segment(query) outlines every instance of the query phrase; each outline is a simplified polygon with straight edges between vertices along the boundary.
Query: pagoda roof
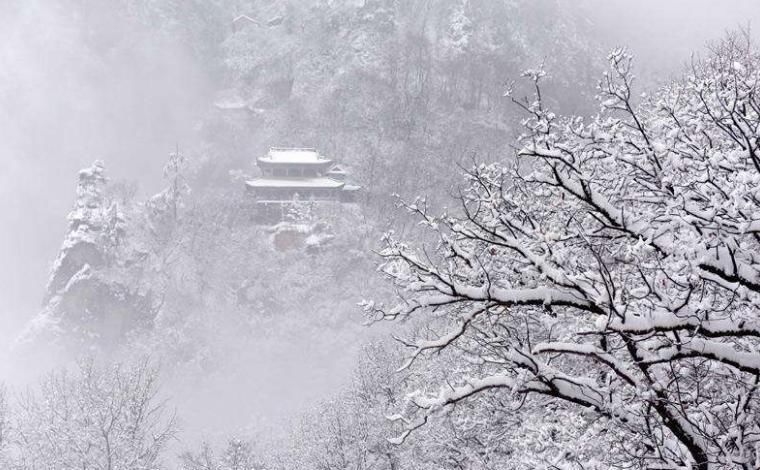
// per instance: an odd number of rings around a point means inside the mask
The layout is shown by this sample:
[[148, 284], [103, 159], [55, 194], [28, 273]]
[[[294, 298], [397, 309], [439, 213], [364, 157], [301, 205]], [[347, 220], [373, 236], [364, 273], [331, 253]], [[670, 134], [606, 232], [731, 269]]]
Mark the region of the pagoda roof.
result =
[[342, 166], [335, 164], [337, 165], [332, 166], [328, 171], [328, 173], [339, 174], [347, 174], [347, 172]]
[[314, 165], [323, 165], [331, 163], [333, 161], [321, 155], [317, 150], [309, 148], [271, 148], [265, 156], [257, 158], [259, 162], [276, 164], [280, 163], [285, 164]]
[[245, 182], [246, 186], [253, 188], [314, 188], [337, 189], [343, 187], [345, 183], [328, 177], [298, 178], [270, 177], [272, 178], [256, 178]]

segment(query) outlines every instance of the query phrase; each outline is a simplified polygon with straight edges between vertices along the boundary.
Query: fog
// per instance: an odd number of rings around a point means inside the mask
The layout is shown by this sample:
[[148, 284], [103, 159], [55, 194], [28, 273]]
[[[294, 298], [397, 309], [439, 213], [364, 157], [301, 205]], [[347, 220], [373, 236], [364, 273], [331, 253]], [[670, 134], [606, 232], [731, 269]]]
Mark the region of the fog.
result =
[[116, 14], [104, 3], [87, 19], [77, 17], [64, 2], [3, 2], [0, 30], [2, 74], [1, 96], [2, 158], [2, 259], [9, 268], [2, 273], [3, 333], [11, 333], [39, 309], [49, 268], [66, 230], [65, 217], [71, 206], [77, 171], [97, 158], [107, 161], [115, 177], [134, 180], [147, 191], [157, 188], [165, 155], [178, 142], [191, 142], [195, 123], [208, 104], [211, 82], [182, 44], [167, 40]]
[[[50, 271], [68, 231], [67, 215], [74, 204], [78, 171], [102, 159], [111, 181], [133, 181], [138, 185], [137, 199], [146, 200], [166, 187], [162, 174], [169, 153], [177, 148], [193, 160], [192, 197], [201, 197], [209, 186], [205, 172], [218, 158], [221, 175], [235, 167], [251, 175], [264, 148], [281, 146], [318, 147], [348, 162], [354, 176], [372, 198], [378, 229], [369, 231], [377, 247], [380, 233], [387, 228], [392, 191], [409, 195], [410, 172], [373, 187], [375, 172], [389, 172], [392, 164], [382, 161], [383, 150], [401, 152], [393, 138], [374, 149], [382, 157], [377, 167], [363, 167], [367, 159], [345, 155], [361, 153], [362, 145], [375, 137], [348, 138], [352, 117], [312, 127], [298, 125], [317, 109], [329, 110], [352, 103], [327, 102], [333, 95], [317, 96], [317, 89], [342, 89], [338, 81], [351, 74], [342, 67], [327, 70], [289, 65], [291, 73], [309, 77], [291, 108], [261, 106], [255, 122], [229, 124], [209, 143], [215, 128], [208, 124], [221, 92], [238, 86], [251, 95], [282, 70], [268, 62], [255, 75], [235, 76], [229, 60], [218, 59], [238, 47], [223, 36], [232, 34], [232, 18], [259, 10], [267, 21], [283, 10], [286, 24], [290, 16], [309, 13], [309, 2], [291, 2], [275, 12], [277, 2], [214, 1], [168, 2], [151, 16], [152, 1], [12, 0], [0, 2], [0, 261], [0, 342], [12, 362], [14, 340], [43, 308]], [[336, 323], [325, 328], [322, 339], [313, 339], [315, 329], [290, 335], [285, 348], [278, 339], [247, 339], [231, 349], [240, 353], [202, 385], [176, 377], [166, 380], [187, 434], [180, 448], [199, 436], [217, 438], [242, 429], [253, 436], [265, 428], [288, 432], [283, 424], [335, 395], [350, 379], [363, 346], [372, 339], [387, 336], [383, 327], [366, 327], [358, 306], [354, 312], [338, 310]], [[706, 0], [585, 0], [581, 2], [560, 1], [561, 9], [543, 11], [548, 17], [572, 10], [579, 18], [575, 26], [590, 48], [576, 52], [596, 64], [604, 62], [604, 52], [625, 45], [634, 55], [640, 92], [678, 76], [694, 54], [704, 54], [706, 43], [720, 39], [727, 30], [760, 25], [760, 6], [753, 0], [710, 1]], [[361, 292], [347, 292], [337, 300], [351, 306], [376, 292], [372, 281], [365, 281]], [[216, 13], [227, 3], [228, 14], [206, 19], [217, 31], [202, 35], [195, 26], [206, 10]], [[461, 172], [456, 164], [444, 164], [436, 169], [435, 182], [456, 180]], [[7, 383], [16, 381], [13, 362], [2, 368]], [[229, 179], [230, 194], [244, 193], [239, 181]], [[501, 141], [486, 150], [490, 155], [509, 146]], [[572, 71], [548, 70], [573, 82]], [[533, 28], [540, 31], [545, 18], [531, 18]], [[285, 328], [279, 319], [258, 328]], [[551, 57], [551, 49], [524, 55]], [[577, 83], [591, 95], [593, 83]], [[361, 265], [350, 277], [366, 276]], [[237, 152], [233, 158], [218, 155], [226, 151]], [[516, 70], [503, 81], [520, 78]], [[338, 2], [314, 2], [325, 8]], [[286, 325], [297, 330], [298, 321]], [[350, 100], [354, 89], [343, 94]]]
[[[144, 194], [158, 187], [165, 155], [178, 143], [193, 145], [195, 125], [210, 105], [215, 87], [213, 76], [180, 41], [165, 38], [97, 1], [89, 3], [90, 18], [78, 18], [64, 1], [3, 2], [0, 28], [2, 75], [2, 140], [0, 150], [2, 165], [2, 260], [14, 269], [3, 269], [0, 296], [4, 334], [10, 334], [38, 310], [49, 268], [65, 230], [65, 216], [71, 204], [76, 171], [98, 158], [106, 161], [113, 176], [136, 181]], [[708, 1], [662, 1], [586, 0], [582, 8], [593, 29], [599, 31], [599, 46], [604, 50], [626, 45], [635, 54], [641, 77], [656, 82], [676, 73], [708, 42], [718, 39], [725, 30], [760, 24], [760, 8], [751, 0], [733, 0], [724, 4]], [[104, 62], [98, 64], [87, 56], [93, 49]]]
[[719, 39], [724, 31], [744, 27], [753, 29], [757, 26], [760, 14], [757, 4], [751, 1], [734, 1], [721, 5], [708, 1], [698, 1], [692, 2], [679, 0], [664, 2], [646, 0], [639, 2], [627, 2], [623, 0], [613, 0], [608, 2], [598, 1], [588, 2], [592, 22], [599, 28], [601, 45], [607, 50], [615, 45], [629, 47], [636, 57], [637, 62], [642, 69], [640, 75], [655, 82], [680, 71], [681, 67], [689, 64], [693, 54], [701, 54], [704, 45]]

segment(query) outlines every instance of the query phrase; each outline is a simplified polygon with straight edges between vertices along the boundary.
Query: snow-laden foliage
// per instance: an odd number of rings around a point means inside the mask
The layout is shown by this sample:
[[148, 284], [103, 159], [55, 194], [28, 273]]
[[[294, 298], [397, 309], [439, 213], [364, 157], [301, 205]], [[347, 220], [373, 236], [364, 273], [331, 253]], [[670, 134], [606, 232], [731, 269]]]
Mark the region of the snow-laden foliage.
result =
[[326, 401], [305, 417], [288, 440], [288, 445], [276, 452], [273, 461], [282, 461], [282, 469], [301, 468], [314, 468], [320, 470], [335, 470], [349, 468], [360, 470], [387, 468], [412, 468], [408, 452], [402, 454], [388, 442], [387, 438], [397, 426], [386, 418], [393, 412], [393, 407], [398, 404], [404, 378], [398, 374], [394, 374], [394, 364], [400, 358], [396, 350], [380, 344], [370, 344], [363, 349], [360, 360], [349, 386]]
[[38, 389], [31, 390], [22, 396], [14, 410], [10, 435], [10, 460], [4, 468], [23, 470], [52, 469], [105, 469], [156, 470], [162, 468], [162, 453], [175, 432], [173, 416], [167, 412], [165, 403], [157, 397], [157, 372], [144, 361], [131, 365], [96, 366], [91, 362], [86, 362], [74, 373], [62, 371], [52, 373], [42, 381]]
[[233, 438], [229, 440], [225, 448], [218, 457], [211, 446], [207, 443], [203, 443], [199, 451], [195, 452], [189, 451], [182, 454], [180, 458], [181, 462], [179, 470], [262, 470], [265, 468], [255, 456], [250, 444], [243, 440]]
[[7, 390], [5, 386], [0, 386], [0, 465], [7, 467], [10, 461], [9, 450], [9, 445], [10, 421]]
[[[367, 303], [368, 312], [385, 319], [425, 318], [427, 333], [403, 340], [412, 352], [406, 367], [420, 358], [445, 351], [452, 355], [452, 367], [439, 391], [421, 390], [410, 395], [404, 417], [407, 427], [400, 440], [435, 417], [495, 390], [503, 390], [511, 400], [544, 421], [568, 410], [599, 421], [608, 450], [580, 460], [558, 459], [549, 468], [760, 468], [760, 400], [756, 392], [760, 374], [760, 258], [760, 58], [746, 37], [734, 34], [715, 46], [681, 78], [639, 101], [632, 88], [631, 58], [621, 49], [610, 54], [611, 69], [599, 83], [600, 114], [591, 119], [555, 116], [542, 100], [540, 70], [525, 74], [536, 87], [533, 98], [515, 101], [527, 114], [515, 164], [510, 169], [496, 164], [473, 168], [461, 193], [460, 209], [434, 216], [422, 202], [404, 206], [419, 217], [422, 228], [437, 236], [436, 244], [407, 243], [390, 233], [385, 242], [383, 272], [396, 282], [401, 300], [393, 307]], [[488, 430], [489, 419], [479, 424]]]
[[187, 158], [177, 150], [169, 154], [167, 162], [164, 167], [163, 172], [163, 176], [169, 185], [163, 191], [151, 198], [149, 205], [154, 212], [163, 212], [171, 218], [170, 222], [175, 223], [179, 216], [179, 211], [184, 208], [187, 196], [190, 192], [190, 187], [187, 181], [187, 169], [188, 165]]
[[545, 420], [537, 419], [539, 410], [529, 411], [510, 403], [509, 391], [495, 389], [481, 395], [480, 400], [463, 402], [439, 419], [428, 420], [425, 426], [406, 437], [401, 447], [394, 437], [403, 432], [409, 421], [399, 410], [404, 405], [406, 390], [448, 378], [457, 358], [444, 351], [431, 361], [421, 362], [401, 371], [396, 370], [404, 355], [391, 341], [371, 343], [364, 348], [349, 386], [307, 415], [288, 440], [288, 444], [267, 457], [267, 462], [279, 462], [278, 469], [312, 468], [334, 470], [349, 468], [364, 470], [399, 468], [414, 470], [431, 470], [445, 468], [463, 468], [475, 470], [551, 468], [554, 463], [581, 462], [585, 465], [603, 451], [598, 436], [603, 433], [602, 423], [592, 417], [586, 417], [555, 405], [547, 406], [551, 412]]

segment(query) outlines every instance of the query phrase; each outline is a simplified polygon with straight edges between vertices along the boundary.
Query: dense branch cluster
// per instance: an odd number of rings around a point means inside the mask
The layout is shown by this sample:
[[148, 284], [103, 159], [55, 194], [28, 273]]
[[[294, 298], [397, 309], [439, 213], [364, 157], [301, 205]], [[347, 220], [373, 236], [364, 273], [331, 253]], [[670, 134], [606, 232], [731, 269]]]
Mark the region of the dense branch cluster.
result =
[[130, 365], [115, 364], [109, 367], [99, 367], [90, 360], [83, 362], [74, 373], [63, 371], [52, 373], [43, 379], [37, 387], [31, 388], [12, 402], [12, 406], [6, 406], [4, 390], [0, 390], [0, 468], [17, 470], [60, 469], [93, 469], [114, 470], [118, 469], [151, 470], [161, 468], [164, 451], [176, 430], [174, 417], [168, 413], [164, 402], [157, 397], [157, 370], [144, 361]]
[[423, 317], [429, 333], [404, 341], [412, 350], [410, 361], [430, 353], [449, 351], [460, 360], [439, 393], [415, 392], [404, 418], [410, 432], [441, 410], [447, 410], [488, 390], [501, 390], [525, 404], [565, 403], [604, 420], [615, 438], [612, 464], [651, 468], [760, 468], [760, 401], [757, 390], [760, 367], [760, 322], [758, 315], [760, 289], [760, 58], [747, 38], [736, 34], [715, 45], [704, 60], [695, 61], [687, 75], [639, 101], [632, 89], [631, 58], [621, 49], [610, 54], [610, 70], [600, 82], [601, 113], [592, 119], [555, 116], [541, 100], [542, 70], [525, 73], [535, 86], [534, 99], [514, 100], [528, 115], [514, 166], [484, 165], [470, 171], [457, 214], [432, 215], [424, 203], [404, 204], [436, 237], [436, 244], [412, 246], [389, 234], [382, 268], [397, 284], [402, 300], [392, 309], [368, 303], [366, 309], [380, 318]]

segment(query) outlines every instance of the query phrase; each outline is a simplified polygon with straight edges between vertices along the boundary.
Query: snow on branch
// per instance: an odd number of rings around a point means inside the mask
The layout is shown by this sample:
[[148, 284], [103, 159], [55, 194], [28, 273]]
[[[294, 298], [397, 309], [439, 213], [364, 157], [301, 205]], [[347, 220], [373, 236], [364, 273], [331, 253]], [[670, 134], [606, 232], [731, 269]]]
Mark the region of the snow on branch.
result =
[[451, 365], [441, 372], [447, 383], [436, 394], [416, 393], [412, 400], [425, 415], [493, 389], [508, 389], [539, 408], [543, 400], [558, 400], [622, 423], [620, 432], [641, 445], [630, 451], [641, 467], [708, 469], [741, 462], [760, 462], [760, 399], [757, 395], [760, 372], [760, 191], [760, 56], [745, 42], [730, 35], [679, 79], [646, 96], [636, 95], [631, 56], [623, 49], [610, 53], [610, 69], [599, 84], [600, 113], [590, 118], [556, 116], [542, 100], [542, 71], [530, 71], [526, 76], [536, 92], [524, 100], [511, 99], [527, 114], [513, 165], [478, 165], [467, 173], [459, 210], [433, 216], [427, 204], [407, 206], [426, 234], [409, 242], [387, 237], [382, 270], [397, 286], [400, 299], [393, 307], [373, 309], [386, 320], [414, 316], [431, 331], [445, 331], [427, 339], [403, 342], [413, 353], [401, 369], [414, 365], [427, 352], [442, 352]]

